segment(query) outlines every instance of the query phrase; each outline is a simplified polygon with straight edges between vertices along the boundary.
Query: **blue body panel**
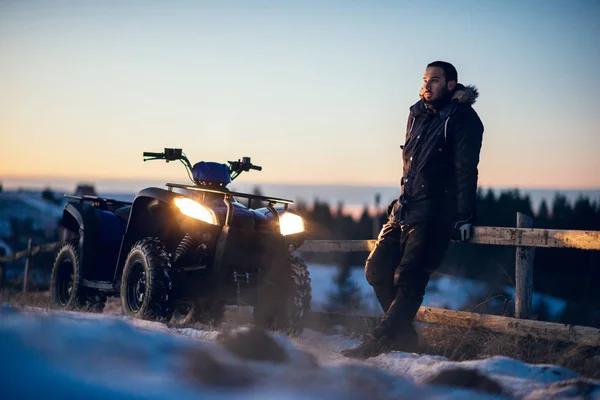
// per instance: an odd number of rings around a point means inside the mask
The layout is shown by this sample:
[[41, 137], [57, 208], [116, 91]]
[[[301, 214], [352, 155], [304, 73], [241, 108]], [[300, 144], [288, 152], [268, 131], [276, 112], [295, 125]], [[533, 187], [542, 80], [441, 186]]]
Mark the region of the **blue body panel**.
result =
[[231, 183], [231, 172], [229, 167], [225, 164], [218, 163], [214, 162], [198, 162], [193, 167], [193, 179], [201, 181], [206, 181], [219, 183], [227, 185], [227, 184]]
[[113, 213], [108, 211], [102, 210], [97, 210], [98, 214], [100, 218], [100, 230], [98, 239], [101, 243], [109, 245], [115, 243], [120, 244], [122, 236], [124, 232], [124, 223]]
[[[108, 280], [112, 278], [112, 272], [117, 262], [122, 238], [125, 231], [125, 223], [117, 217], [114, 213], [103, 210], [98, 210], [97, 213], [99, 217], [100, 221], [97, 239], [97, 251], [95, 252], [93, 261], [96, 267], [93, 274], [96, 279]], [[101, 273], [104, 271], [110, 272], [109, 274]], [[96, 273], [101, 272], [99, 276]]]

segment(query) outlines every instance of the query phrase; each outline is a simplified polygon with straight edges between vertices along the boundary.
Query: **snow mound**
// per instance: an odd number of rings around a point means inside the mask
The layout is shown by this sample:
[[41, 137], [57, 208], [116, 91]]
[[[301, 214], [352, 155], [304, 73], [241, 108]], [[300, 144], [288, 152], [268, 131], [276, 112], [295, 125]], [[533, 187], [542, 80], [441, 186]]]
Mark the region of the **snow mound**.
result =
[[310, 330], [295, 338], [250, 327], [242, 327], [220, 332], [178, 328], [172, 329], [162, 324], [130, 319], [126, 317], [27, 309], [19, 311], [7, 306], [0, 306], [0, 376], [4, 377], [0, 395], [4, 399], [26, 398], [147, 399], [227, 399], [231, 398], [252, 399], [405, 399], [514, 398], [539, 399], [554, 396], [579, 396], [589, 398], [600, 398], [600, 385], [596, 382], [583, 379], [570, 370], [550, 365], [533, 366], [503, 357], [460, 363], [451, 362], [442, 357], [426, 356], [396, 352], [370, 359], [365, 362], [345, 358], [338, 353], [339, 349], [357, 344], [359, 340], [337, 335], [326, 335]]

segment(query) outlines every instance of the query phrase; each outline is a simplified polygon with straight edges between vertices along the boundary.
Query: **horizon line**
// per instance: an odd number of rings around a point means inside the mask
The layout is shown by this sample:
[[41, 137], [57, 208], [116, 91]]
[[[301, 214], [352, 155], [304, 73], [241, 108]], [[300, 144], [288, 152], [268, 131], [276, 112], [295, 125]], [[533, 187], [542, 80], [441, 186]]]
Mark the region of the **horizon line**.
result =
[[[160, 181], [176, 183], [176, 181], [171, 181], [167, 178], [158, 178], [154, 179], [150, 178], [87, 178], [67, 177], [45, 176], [8, 176], [4, 177], [0, 177], [0, 184], [5, 190], [24, 189], [34, 190], [39, 187], [48, 188], [59, 185], [54, 184], [20, 185], [12, 185], [6, 186], [5, 180], [35, 181], [36, 180], [61, 181], [72, 181], [76, 184], [89, 184], [117, 182], [125, 183], [134, 181], [141, 182], [151, 182]], [[339, 187], [376, 187], [399, 188], [400, 184], [382, 183], [355, 183], [321, 182], [317, 183], [303, 182], [258, 182], [254, 181], [246, 182], [234, 181], [230, 185], [240, 184], [257, 186], [264, 185], [295, 186], [320, 186]], [[581, 191], [592, 190], [590, 191], [600, 190], [600, 186], [558, 186], [514, 185], [499, 184], [497, 185], [488, 185], [480, 184], [477, 189], [532, 190], [566, 190]], [[127, 193], [117, 189], [114, 193]]]

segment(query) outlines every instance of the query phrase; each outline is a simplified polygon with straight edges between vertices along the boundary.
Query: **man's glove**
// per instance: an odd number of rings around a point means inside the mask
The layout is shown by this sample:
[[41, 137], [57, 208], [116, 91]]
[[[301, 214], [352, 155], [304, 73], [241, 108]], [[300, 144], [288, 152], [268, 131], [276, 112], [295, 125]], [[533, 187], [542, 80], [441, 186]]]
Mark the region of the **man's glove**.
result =
[[453, 231], [452, 235], [452, 239], [456, 241], [465, 242], [470, 240], [472, 236], [472, 232], [474, 219], [473, 217], [468, 217], [455, 222]]
[[394, 199], [388, 204], [387, 209], [387, 213], [388, 219], [391, 214], [395, 205], [398, 200], [399, 199]]

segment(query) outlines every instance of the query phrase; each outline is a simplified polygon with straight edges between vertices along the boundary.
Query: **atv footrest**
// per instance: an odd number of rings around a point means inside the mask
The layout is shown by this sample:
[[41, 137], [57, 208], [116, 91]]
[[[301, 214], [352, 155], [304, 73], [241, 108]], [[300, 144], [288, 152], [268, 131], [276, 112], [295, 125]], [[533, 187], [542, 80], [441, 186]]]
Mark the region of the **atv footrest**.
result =
[[113, 283], [110, 281], [95, 281], [91, 280], [83, 279], [83, 285], [87, 287], [103, 290], [110, 291], [114, 290]]
[[192, 266], [180, 267], [181, 271], [188, 272], [207, 269], [206, 268], [206, 265], [196, 265]]

